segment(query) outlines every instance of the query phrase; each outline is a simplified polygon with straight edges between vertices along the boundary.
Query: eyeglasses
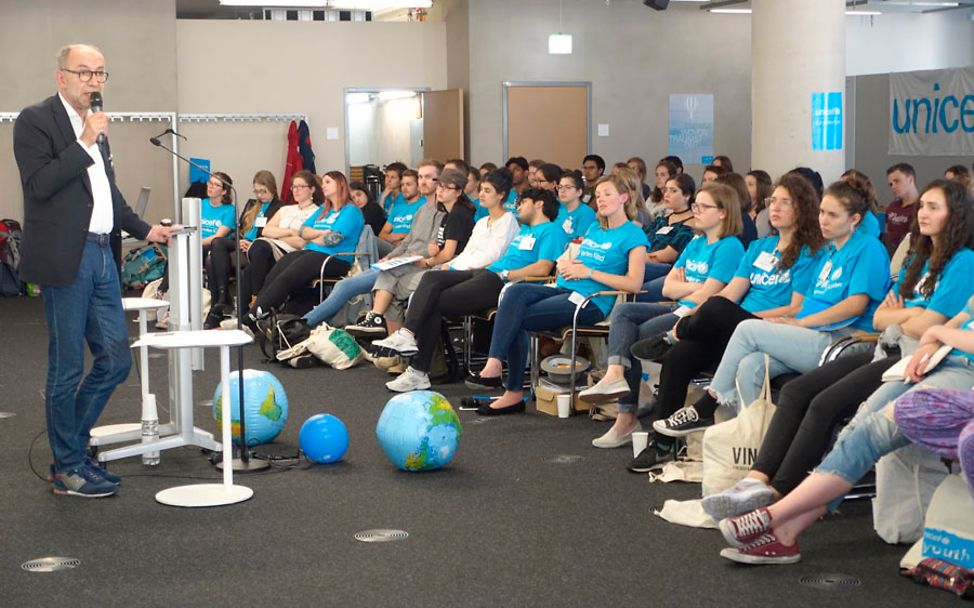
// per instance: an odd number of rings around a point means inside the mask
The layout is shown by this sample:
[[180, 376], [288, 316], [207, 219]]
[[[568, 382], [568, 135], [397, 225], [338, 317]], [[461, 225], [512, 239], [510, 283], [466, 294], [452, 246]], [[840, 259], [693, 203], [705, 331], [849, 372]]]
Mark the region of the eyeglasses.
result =
[[793, 205], [793, 201], [789, 199], [770, 197], [764, 199], [764, 202], [767, 207], [769, 207], [773, 205], [785, 207], [790, 207]]
[[65, 68], [61, 68], [61, 71], [68, 72], [77, 75], [80, 81], [85, 83], [90, 81], [95, 76], [97, 83], [105, 83], [109, 77], [109, 73], [103, 70], [95, 71], [84, 69], [78, 71]]
[[308, 188], [310, 188], [310, 186], [302, 184], [292, 184], [291, 186], [291, 190], [298, 190]]
[[436, 187], [446, 189], [453, 190], [458, 190], [460, 189], [455, 186], [443, 183], [440, 183], [436, 185], [438, 186]]
[[270, 192], [266, 189], [254, 189], [253, 192], [256, 195], [266, 195]]
[[716, 205], [707, 205], [698, 203], [694, 203], [690, 205], [692, 212], [701, 212], [707, 210], [714, 209], [718, 209], [722, 207]]
[[221, 182], [219, 182], [211, 181], [206, 184], [214, 188], [223, 189], [224, 187], [223, 183]]

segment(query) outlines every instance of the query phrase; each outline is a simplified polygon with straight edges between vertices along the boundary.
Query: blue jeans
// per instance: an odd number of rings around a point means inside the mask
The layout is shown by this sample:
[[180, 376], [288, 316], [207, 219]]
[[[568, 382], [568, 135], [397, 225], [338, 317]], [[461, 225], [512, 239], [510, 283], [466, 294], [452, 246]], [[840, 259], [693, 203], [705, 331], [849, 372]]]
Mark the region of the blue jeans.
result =
[[659, 302], [665, 300], [662, 293], [662, 288], [666, 276], [672, 268], [672, 264], [658, 263], [646, 263], [644, 274], [644, 283], [642, 289], [645, 293], [636, 294], [636, 302]]
[[379, 274], [377, 270], [370, 269], [357, 275], [340, 280], [332, 289], [326, 299], [303, 316], [309, 326], [314, 327], [329, 320], [338, 313], [349, 300], [355, 296], [371, 292]]
[[[888, 404], [905, 393], [920, 388], [970, 389], [974, 382], [974, 362], [962, 356], [949, 356], [919, 384], [910, 384], [903, 382], [886, 382], [865, 401], [849, 424], [842, 430], [834, 446], [815, 470], [816, 473], [836, 475], [853, 484], [863, 477], [882, 456], [910, 443], [893, 420], [885, 414], [885, 410]], [[842, 501], [841, 496], [829, 504], [830, 510], [835, 510]]]
[[[522, 391], [529, 341], [528, 332], [555, 329], [570, 326], [577, 306], [568, 300], [573, 291], [567, 289], [527, 283], [520, 283], [509, 286], [497, 310], [488, 356], [508, 362], [507, 390]], [[578, 325], [591, 325], [603, 320], [604, 314], [594, 303], [590, 302], [578, 314]]]
[[[806, 373], [817, 367], [823, 352], [835, 339], [844, 335], [841, 330], [837, 332], [821, 332], [796, 326], [753, 319], [741, 322], [735, 330], [717, 368], [710, 386], [717, 394], [719, 403], [735, 405], [738, 410], [746, 407], [760, 395], [764, 379], [764, 355], [768, 354], [770, 361], [769, 374], [772, 378], [789, 372]], [[739, 403], [736, 387], [740, 388]]]
[[630, 348], [638, 340], [649, 338], [664, 333], [672, 328], [678, 319], [672, 312], [675, 306], [670, 304], [636, 303], [623, 303], [615, 306], [610, 317], [610, 331], [608, 341], [608, 365], [622, 365], [625, 369], [625, 376], [631, 392], [619, 400], [618, 408], [621, 413], [634, 413], [637, 408], [642, 366], [638, 363], [633, 365], [630, 358]]
[[[115, 259], [109, 244], [100, 245], [88, 239], [85, 243], [76, 277], [69, 285], [58, 287], [42, 286], [46, 322], [49, 333], [49, 357], [45, 396], [45, 412], [48, 436], [57, 471], [65, 471], [83, 465], [91, 430], [116, 387], [128, 377], [132, 363]], [[85, 342], [94, 359], [90, 372], [82, 379], [85, 367]]]

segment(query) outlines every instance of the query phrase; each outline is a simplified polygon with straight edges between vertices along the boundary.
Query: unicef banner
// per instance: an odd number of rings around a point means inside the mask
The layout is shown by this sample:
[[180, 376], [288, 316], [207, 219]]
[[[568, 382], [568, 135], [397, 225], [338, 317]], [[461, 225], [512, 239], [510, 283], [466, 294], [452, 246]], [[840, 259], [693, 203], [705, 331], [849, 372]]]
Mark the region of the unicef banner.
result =
[[891, 125], [889, 137], [889, 155], [941, 156], [974, 156], [974, 67], [961, 69], [935, 70], [890, 74], [890, 107]]

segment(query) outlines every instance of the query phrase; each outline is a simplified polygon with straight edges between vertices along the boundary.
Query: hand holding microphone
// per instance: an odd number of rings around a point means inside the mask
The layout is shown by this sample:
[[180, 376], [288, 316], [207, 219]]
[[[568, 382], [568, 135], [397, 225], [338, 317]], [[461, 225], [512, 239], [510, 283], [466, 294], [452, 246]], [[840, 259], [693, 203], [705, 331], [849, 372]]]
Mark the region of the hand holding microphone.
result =
[[85, 119], [84, 126], [80, 139], [89, 147], [95, 143], [103, 144], [106, 140], [106, 136], [108, 128], [109, 116], [102, 111], [103, 107], [103, 100], [101, 94], [97, 91], [90, 93], [90, 100], [91, 114]]

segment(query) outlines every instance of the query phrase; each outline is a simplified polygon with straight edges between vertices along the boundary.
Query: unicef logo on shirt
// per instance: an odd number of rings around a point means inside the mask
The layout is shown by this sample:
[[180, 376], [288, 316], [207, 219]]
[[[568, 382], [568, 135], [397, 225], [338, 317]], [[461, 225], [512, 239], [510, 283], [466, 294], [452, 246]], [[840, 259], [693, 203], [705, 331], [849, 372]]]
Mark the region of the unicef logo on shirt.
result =
[[842, 275], [842, 267], [837, 267], [833, 272], [831, 276], [831, 280], [833, 281], [837, 281]]
[[687, 271], [688, 271], [700, 274], [707, 274], [709, 270], [709, 263], [701, 261], [688, 260], [686, 263], [686, 267]]

